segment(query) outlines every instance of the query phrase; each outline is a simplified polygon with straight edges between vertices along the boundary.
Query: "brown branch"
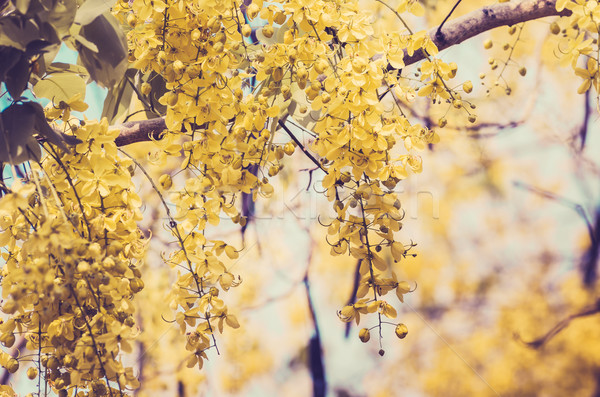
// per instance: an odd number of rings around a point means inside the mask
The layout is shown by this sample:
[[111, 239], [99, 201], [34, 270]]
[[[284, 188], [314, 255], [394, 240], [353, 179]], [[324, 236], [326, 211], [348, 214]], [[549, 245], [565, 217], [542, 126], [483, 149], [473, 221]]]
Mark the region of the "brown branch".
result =
[[161, 135], [166, 129], [166, 123], [164, 118], [156, 118], [147, 120], [128, 122], [117, 126], [121, 131], [115, 142], [117, 146], [123, 146], [138, 142], [147, 141], [152, 139], [156, 140], [160, 139]]
[[573, 314], [562, 320], [558, 323], [543, 336], [537, 339], [530, 342], [523, 342], [531, 348], [538, 349], [546, 343], [564, 329], [574, 320], [578, 318], [589, 316], [596, 314], [600, 312], [600, 300], [596, 302], [596, 303], [586, 307], [579, 313]]
[[[428, 33], [440, 51], [465, 41], [486, 31], [502, 26], [509, 26], [550, 16], [569, 16], [571, 11], [565, 10], [558, 12], [555, 6], [557, 0], [524, 0], [519, 2], [498, 3], [493, 5], [487, 6], [446, 23], [439, 31], [437, 27], [430, 29]], [[411, 65], [427, 57], [423, 52], [419, 51], [404, 58], [405, 65]]]
[[[558, 13], [555, 6], [556, 0], [524, 0], [519, 2], [499, 3], [481, 8], [468, 14], [445, 23], [441, 29], [436, 27], [429, 30], [429, 35], [440, 51], [469, 39], [479, 34], [501, 26], [508, 26], [550, 16], [565, 16], [571, 13], [567, 10]], [[132, 143], [151, 140], [149, 138], [160, 139], [161, 133], [167, 128], [163, 117], [149, 120], [129, 122], [120, 125], [121, 133], [116, 142], [118, 146], [124, 146]], [[405, 65], [411, 65], [427, 57], [421, 50], [410, 56], [406, 55], [404, 59]]]

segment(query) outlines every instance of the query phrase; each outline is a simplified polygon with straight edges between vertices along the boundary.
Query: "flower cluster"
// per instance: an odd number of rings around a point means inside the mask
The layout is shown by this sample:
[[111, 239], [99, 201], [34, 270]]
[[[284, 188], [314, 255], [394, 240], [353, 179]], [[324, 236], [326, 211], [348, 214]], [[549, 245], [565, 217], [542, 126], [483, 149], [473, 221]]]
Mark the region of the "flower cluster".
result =
[[[294, 0], [268, 5], [259, 0], [247, 5], [231, 0], [216, 2], [152, 1], [136, 0], [118, 3], [114, 14], [129, 26], [130, 62], [143, 73], [140, 92], [149, 99], [157, 95], [165, 110], [167, 133], [158, 143], [163, 157], [184, 155], [180, 167], [189, 176], [182, 187], [175, 186], [170, 175], [161, 177], [161, 186], [178, 209], [170, 218], [170, 227], [181, 248], [166, 259], [172, 266], [184, 269], [171, 294], [173, 306], [180, 308], [176, 319], [188, 337], [188, 346], [193, 355], [188, 364], [202, 363], [204, 351], [214, 344], [215, 321], [238, 325], [218, 295], [238, 283], [219, 256], [223, 253], [232, 260], [238, 252], [225, 242], [209, 241], [203, 236], [207, 225], [218, 225], [222, 213], [241, 225], [247, 221], [239, 206], [242, 193], [268, 197], [273, 193], [269, 180], [283, 169], [283, 159], [298, 147], [326, 174], [323, 185], [338, 215], [329, 232], [337, 236], [333, 251], [338, 254], [349, 253], [365, 261], [362, 284], [373, 291], [374, 303], [383, 308], [388, 306], [378, 298], [389, 290], [405, 291], [405, 285], [386, 276], [391, 270], [384, 258], [399, 260], [406, 250], [402, 243], [395, 241], [394, 235], [400, 228], [402, 215], [399, 202], [392, 191], [398, 182], [423, 168], [417, 152], [438, 140], [436, 133], [420, 125], [412, 125], [403, 113], [398, 98], [415, 93], [396, 68], [404, 67], [403, 55], [423, 51], [431, 58], [424, 73], [422, 95], [432, 95], [450, 103], [454, 97], [442, 82], [455, 76], [456, 69], [432, 58], [438, 50], [424, 31], [377, 35], [370, 16], [359, 10], [358, 2], [342, 0], [309, 2]], [[404, 2], [402, 7], [417, 14], [423, 10], [414, 2]], [[165, 90], [159, 92], [154, 80], [163, 78]], [[309, 135], [309, 142], [297, 138], [300, 133]], [[399, 141], [404, 151], [395, 149]]]
[[47, 143], [43, 145], [48, 154], [39, 163], [33, 164], [28, 181], [12, 183], [11, 192], [0, 199], [0, 240], [4, 248], [1, 286], [3, 301], [1, 308], [10, 317], [0, 325], [0, 340], [7, 347], [12, 346], [18, 336], [25, 338], [27, 348], [34, 355], [8, 358], [4, 352], [0, 364], [13, 373], [21, 365], [29, 366], [27, 377], [48, 383], [61, 396], [72, 395], [77, 390], [77, 396], [125, 395], [139, 384], [131, 368], [123, 365], [119, 352], [131, 352], [131, 343], [138, 332], [135, 322], [132, 297], [144, 287], [138, 267], [144, 255], [146, 242], [136, 223], [141, 219], [140, 202], [132, 182], [133, 163], [121, 157], [114, 142], [119, 130], [109, 130], [106, 120], [71, 128], [80, 142], [72, 153], [65, 153]]

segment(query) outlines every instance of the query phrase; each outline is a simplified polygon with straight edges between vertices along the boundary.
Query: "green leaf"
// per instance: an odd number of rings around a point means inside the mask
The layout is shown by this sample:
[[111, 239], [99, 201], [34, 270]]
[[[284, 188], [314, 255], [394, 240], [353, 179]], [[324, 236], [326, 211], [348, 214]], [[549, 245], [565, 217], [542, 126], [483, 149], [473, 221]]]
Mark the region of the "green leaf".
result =
[[83, 78], [77, 74], [69, 72], [57, 72], [41, 80], [33, 87], [33, 91], [36, 96], [46, 98], [51, 100], [57, 104], [61, 101], [67, 101], [76, 94], [81, 93], [83, 98], [85, 95], [86, 85]]
[[151, 86], [151, 92], [149, 97], [150, 103], [155, 111], [162, 115], [166, 114], [167, 107], [159, 103], [159, 100], [162, 95], [167, 92], [166, 82], [162, 76], [153, 71], [147, 81]]
[[81, 28], [80, 35], [95, 45], [98, 49], [97, 53], [81, 45], [78, 49], [81, 63], [84, 65], [90, 74], [91, 78], [101, 86], [109, 88], [119, 82], [127, 69], [127, 46], [124, 34], [114, 16], [106, 13], [95, 19], [89, 24]]
[[13, 47], [0, 46], [0, 82], [4, 82], [6, 75], [14, 66], [19, 60], [22, 52]]
[[7, 108], [0, 114], [1, 124], [3, 128], [0, 132], [0, 162], [7, 162], [14, 165], [33, 159], [38, 160], [41, 156], [39, 145], [33, 136], [35, 120], [35, 115], [26, 104], [14, 104]]
[[28, 59], [23, 52], [19, 51], [18, 60], [14, 65], [7, 73], [4, 82], [9, 93], [13, 99], [18, 99], [25, 89], [28, 81], [30, 72]]
[[47, 139], [48, 141], [66, 151], [69, 151], [67, 145], [74, 145], [80, 143], [81, 141], [73, 136], [63, 134], [56, 131], [49, 125], [45, 117], [45, 114], [41, 105], [36, 102], [27, 102], [23, 104], [28, 107], [31, 112], [34, 116], [34, 128], [37, 133]]
[[32, 41], [40, 38], [40, 32], [37, 26], [30, 20], [23, 20], [13, 15], [1, 18], [0, 19], [0, 45], [14, 47], [20, 50], [25, 51], [28, 43]]
[[129, 108], [129, 107], [133, 93], [133, 89], [126, 79], [135, 77], [136, 69], [129, 69], [121, 81], [109, 89], [105, 100], [101, 117], [106, 117], [111, 125], [118, 117], [126, 112]]
[[47, 66], [47, 70], [48, 74], [56, 73], [61, 72], [67, 72], [76, 74], [84, 78], [88, 78], [89, 74], [84, 66], [59, 62], [54, 62]]
[[92, 22], [96, 18], [102, 14], [108, 11], [113, 7], [117, 0], [87, 0], [80, 6], [78, 10], [75, 18], [75, 22], [82, 25], [86, 25]]
[[46, 16], [45, 20], [53, 26], [60, 38], [63, 38], [69, 34], [69, 30], [75, 19], [77, 11], [77, 0], [62, 0], [56, 2], [52, 10]]
[[14, 0], [13, 2], [15, 6], [15, 7], [20, 13], [24, 15], [27, 14], [31, 0]]
[[76, 41], [91, 51], [96, 53], [99, 51], [97, 46], [93, 43], [88, 40], [84, 37], [80, 35], [75, 35], [74, 37]]

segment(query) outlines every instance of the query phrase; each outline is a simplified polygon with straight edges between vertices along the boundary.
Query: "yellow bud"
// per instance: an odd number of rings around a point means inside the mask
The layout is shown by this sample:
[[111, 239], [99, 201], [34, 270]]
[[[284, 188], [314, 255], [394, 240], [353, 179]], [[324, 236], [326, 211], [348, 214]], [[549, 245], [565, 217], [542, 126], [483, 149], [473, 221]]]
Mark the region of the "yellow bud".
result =
[[5, 313], [9, 314], [13, 314], [16, 310], [17, 308], [17, 304], [12, 298], [8, 298], [4, 303], [2, 307], [2, 311]]
[[288, 45], [293, 43], [294, 41], [294, 35], [292, 32], [292, 30], [286, 30], [284, 34], [284, 44]]
[[150, 84], [146, 82], [143, 82], [140, 88], [141, 93], [146, 96], [151, 93], [151, 88], [152, 88]]
[[560, 33], [560, 27], [557, 22], [553, 22], [550, 26], [550, 30], [552, 34], [557, 35]]
[[251, 35], [252, 31], [250, 25], [246, 24], [242, 27], [242, 35], [245, 37], [249, 37]]
[[280, 11], [275, 14], [274, 19], [275, 23], [282, 25], [286, 20], [286, 17], [284, 13]]
[[370, 333], [369, 329], [365, 328], [364, 328], [359, 331], [359, 336], [360, 340], [364, 343], [368, 342], [370, 339]]
[[11, 333], [4, 334], [0, 337], [0, 341], [1, 339], [3, 345], [8, 348], [12, 347], [14, 344], [16, 339], [14, 333], [10, 332]]
[[283, 77], [283, 70], [281, 67], [277, 67], [273, 69], [272, 76], [274, 81], [281, 81]]
[[163, 189], [167, 190], [171, 188], [172, 186], [172, 179], [170, 175], [168, 174], [163, 174], [159, 179], [159, 183]]
[[178, 74], [180, 74], [183, 70], [185, 67], [185, 66], [182, 61], [178, 59], [179, 60], [175, 60], [173, 64], [173, 70]]
[[327, 69], [328, 65], [327, 61], [323, 59], [319, 59], [316, 63], [315, 61], [314, 67], [315, 71], [319, 74], [321, 74]]
[[46, 365], [47, 368], [54, 370], [58, 369], [59, 365], [59, 362], [57, 358], [53, 356], [52, 356], [48, 358]]
[[489, 49], [492, 48], [493, 44], [492, 40], [490, 39], [486, 39], [488, 40], [484, 41], [484, 47], [485, 49]]
[[274, 32], [273, 26], [271, 25], [265, 25], [262, 29], [262, 33], [266, 38], [270, 38], [273, 36]]
[[302, 67], [301, 67], [297, 69], [296, 75], [299, 80], [306, 80], [308, 77], [308, 72], [306, 68]]
[[473, 89], [473, 85], [471, 81], [469, 80], [470, 81], [466, 81], [463, 85], [463, 90], [467, 93], [471, 93]]
[[403, 339], [407, 336], [408, 332], [408, 329], [406, 325], [402, 323], [401, 323], [396, 326], [395, 333], [396, 334], [398, 338]]
[[287, 100], [291, 98], [291, 91], [289, 86], [287, 85], [283, 85], [281, 88], [281, 92], [284, 98], [284, 100]]
[[178, 100], [178, 96], [177, 92], [171, 91], [165, 95], [167, 95], [166, 101], [169, 106], [174, 106], [177, 104]]
[[38, 372], [37, 368], [33, 367], [29, 367], [27, 371], [27, 377], [32, 380], [36, 378], [38, 374]]
[[260, 7], [257, 4], [253, 3], [249, 5], [247, 9], [247, 15], [250, 20], [252, 20], [257, 17], [260, 11]]
[[224, 44], [222, 42], [218, 41], [213, 45], [213, 50], [217, 53], [222, 53], [224, 49]]
[[5, 367], [9, 373], [14, 373], [17, 371], [19, 367], [19, 363], [16, 359], [12, 358], [10, 359], [9, 359], [5, 366]]
[[129, 15], [128, 13], [126, 20], [129, 26], [134, 27], [137, 23], [137, 17], [135, 14], [131, 13]]
[[443, 117], [438, 120], [438, 122], [439, 126], [443, 128], [444, 127], [447, 125], [447, 119], [444, 117]]
[[295, 145], [291, 142], [289, 142], [284, 145], [284, 153], [289, 156], [290, 156], [294, 153], [295, 149]]
[[144, 288], [144, 284], [142, 280], [139, 278], [134, 278], [130, 280], [130, 289], [135, 293], [139, 292], [140, 291]]

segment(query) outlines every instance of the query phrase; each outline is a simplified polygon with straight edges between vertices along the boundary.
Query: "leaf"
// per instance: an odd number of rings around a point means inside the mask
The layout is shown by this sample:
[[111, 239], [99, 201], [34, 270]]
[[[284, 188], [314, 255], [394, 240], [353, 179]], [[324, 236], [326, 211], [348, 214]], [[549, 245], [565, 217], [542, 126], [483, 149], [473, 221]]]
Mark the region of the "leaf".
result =
[[80, 35], [76, 35], [75, 37], [74, 35], [75, 40], [93, 52], [97, 53], [99, 51], [97, 46], [93, 43], [88, 40], [84, 37]]
[[12, 105], [7, 108], [0, 114], [3, 130], [0, 131], [0, 162], [5, 162], [16, 165], [31, 159], [39, 159], [41, 156], [39, 145], [33, 136], [35, 120], [35, 116], [26, 105], [17, 103]]
[[23, 52], [19, 51], [16, 62], [7, 73], [4, 81], [7, 89], [12, 98], [16, 100], [21, 96], [26, 87], [30, 72], [29, 69], [29, 63], [28, 59]]
[[68, 101], [70, 98], [79, 93], [84, 97], [85, 95], [86, 85], [83, 78], [76, 74], [68, 72], [57, 72], [41, 80], [33, 87], [33, 91], [36, 96], [46, 98], [51, 100], [57, 104], [61, 101]]
[[107, 117], [109, 124], [111, 124], [128, 110], [133, 93], [133, 89], [127, 80], [128, 77], [133, 78], [137, 70], [133, 69], [129, 69], [121, 81], [117, 84], [110, 88], [105, 99], [101, 118]]
[[6, 75], [19, 60], [22, 52], [13, 47], [0, 46], [0, 82], [5, 81]]
[[13, 2], [16, 8], [21, 14], [25, 15], [27, 12], [28, 11], [31, 0], [15, 0]]
[[82, 25], [86, 25], [92, 22], [95, 18], [108, 11], [113, 7], [117, 0], [87, 0], [80, 6], [78, 10], [75, 18], [75, 22]]
[[20, 50], [25, 51], [27, 44], [34, 40], [39, 39], [40, 35], [40, 32], [37, 26], [30, 20], [23, 21], [15, 16], [10, 16], [8, 17], [0, 18], [0, 45], [14, 47]]
[[46, 138], [49, 142], [66, 151], [68, 151], [67, 145], [74, 145], [82, 142], [73, 136], [62, 134], [54, 130], [48, 123], [45, 117], [45, 114], [41, 105], [36, 102], [27, 102], [22, 105], [28, 106], [31, 113], [34, 114], [34, 130], [40, 135]]
[[59, 62], [52, 62], [47, 68], [47, 73], [50, 74], [58, 72], [67, 72], [76, 74], [86, 79], [89, 75], [87, 71], [83, 66], [79, 65]]
[[56, 30], [56, 32], [61, 39], [69, 34], [70, 27], [73, 25], [77, 11], [77, 0], [62, 0], [56, 2], [52, 10], [42, 17], [46, 21]]
[[122, 77], [127, 69], [127, 46], [124, 34], [114, 16], [106, 13], [94, 19], [90, 24], [83, 27], [80, 32], [81, 36], [92, 43], [97, 47], [98, 51], [94, 52], [82, 45], [78, 48], [81, 63], [84, 65], [90, 74], [91, 78], [101, 86], [109, 88], [116, 84]]
[[44, 53], [48, 51], [48, 47], [52, 45], [52, 44], [45, 40], [39, 39], [38, 40], [34, 40], [30, 42], [27, 44], [25, 53], [28, 58], [31, 58], [37, 55]]

